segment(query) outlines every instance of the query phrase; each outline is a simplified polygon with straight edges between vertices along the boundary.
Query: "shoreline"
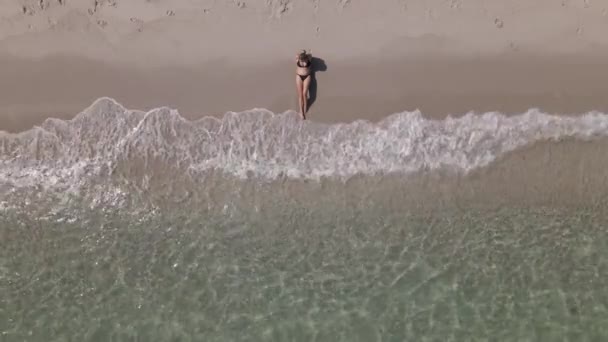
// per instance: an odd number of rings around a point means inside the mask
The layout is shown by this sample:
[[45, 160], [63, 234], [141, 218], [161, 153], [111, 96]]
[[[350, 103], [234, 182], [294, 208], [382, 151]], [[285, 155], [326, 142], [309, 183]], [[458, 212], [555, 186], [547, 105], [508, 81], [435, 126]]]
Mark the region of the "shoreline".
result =
[[[431, 59], [393, 58], [355, 59], [334, 63], [324, 60], [325, 70], [316, 73], [316, 94], [308, 115], [310, 120], [327, 123], [351, 122], [359, 119], [375, 121], [398, 112], [420, 110], [425, 117], [441, 119], [449, 115], [460, 116], [469, 112], [479, 113], [496, 111], [509, 115], [523, 113], [534, 107], [551, 114], [577, 115], [592, 111], [608, 112], [605, 82], [608, 78], [608, 60], [595, 57], [539, 58], [520, 56], [460, 59], [436, 56]], [[0, 131], [16, 132], [26, 130], [50, 118], [70, 119], [101, 97], [111, 97], [130, 109], [147, 110], [165, 106], [177, 109], [183, 117], [191, 120], [206, 116], [220, 116], [229, 111], [238, 112], [255, 108], [265, 108], [277, 113], [297, 108], [293, 67], [290, 59], [273, 63], [261, 63], [256, 67], [217, 62], [205, 63], [196, 68], [177, 67], [155, 68], [139, 68], [90, 60], [80, 57], [56, 57], [37, 60], [1, 57], [0, 82]]]

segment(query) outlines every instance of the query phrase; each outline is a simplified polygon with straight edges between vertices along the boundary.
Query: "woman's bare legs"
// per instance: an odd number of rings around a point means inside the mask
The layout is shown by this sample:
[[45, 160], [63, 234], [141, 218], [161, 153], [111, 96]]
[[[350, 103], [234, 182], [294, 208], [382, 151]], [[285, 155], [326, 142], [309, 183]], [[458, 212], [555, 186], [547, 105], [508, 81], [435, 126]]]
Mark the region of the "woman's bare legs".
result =
[[303, 110], [303, 117], [305, 120], [308, 107], [308, 95], [312, 77], [311, 73], [303, 82], [302, 92]]
[[305, 119], [305, 110], [306, 98], [303, 98], [303, 93], [304, 83], [299, 76], [300, 75], [296, 75], [296, 89], [298, 96], [299, 106], [300, 112], [299, 112], [302, 118]]

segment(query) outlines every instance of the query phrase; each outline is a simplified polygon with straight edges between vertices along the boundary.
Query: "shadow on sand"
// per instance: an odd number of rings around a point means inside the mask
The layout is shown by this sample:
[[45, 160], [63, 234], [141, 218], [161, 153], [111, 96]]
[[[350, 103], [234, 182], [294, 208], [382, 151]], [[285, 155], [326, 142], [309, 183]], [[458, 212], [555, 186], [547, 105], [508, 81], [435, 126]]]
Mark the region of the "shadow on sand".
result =
[[309, 89], [308, 98], [308, 111], [310, 109], [317, 99], [318, 87], [316, 76], [316, 72], [324, 72], [327, 70], [327, 66], [324, 60], [320, 58], [316, 57], [312, 57], [311, 68], [311, 81]]

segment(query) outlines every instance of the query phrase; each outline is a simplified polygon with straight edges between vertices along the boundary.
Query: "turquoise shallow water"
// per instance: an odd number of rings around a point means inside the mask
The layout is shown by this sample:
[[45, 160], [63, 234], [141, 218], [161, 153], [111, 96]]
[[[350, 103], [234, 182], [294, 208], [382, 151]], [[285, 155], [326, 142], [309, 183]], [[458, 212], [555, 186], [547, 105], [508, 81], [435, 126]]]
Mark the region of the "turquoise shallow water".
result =
[[608, 338], [608, 241], [602, 216], [594, 209], [571, 210], [506, 208], [499, 210], [447, 210], [419, 215], [370, 209], [291, 207], [287, 205], [260, 214], [201, 215], [188, 211], [161, 212], [140, 221], [118, 211], [80, 210], [77, 219], [65, 220], [65, 213], [41, 219], [14, 212], [0, 218], [0, 282], [0, 332], [4, 341], [420, 341], [500, 340], [505, 341], [596, 341]]

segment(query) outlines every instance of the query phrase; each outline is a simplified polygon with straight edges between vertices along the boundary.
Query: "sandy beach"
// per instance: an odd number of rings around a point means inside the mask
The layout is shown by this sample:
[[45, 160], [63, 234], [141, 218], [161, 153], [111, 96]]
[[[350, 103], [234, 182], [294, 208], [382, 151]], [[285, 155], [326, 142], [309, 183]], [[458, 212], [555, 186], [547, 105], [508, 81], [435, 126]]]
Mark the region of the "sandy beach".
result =
[[[0, 341], [345, 341], [608, 341], [608, 153], [608, 0], [0, 0]], [[308, 122], [297, 116], [295, 54], [306, 48], [314, 57]]]
[[608, 111], [608, 98], [605, 94], [605, 81], [608, 75], [608, 38], [600, 33], [608, 29], [607, 3], [582, 1], [538, 1], [532, 4], [522, 1], [374, 1], [239, 1], [106, 1], [10, 0], [0, 6], [0, 129], [15, 132], [40, 124], [47, 117], [71, 118], [101, 96], [109, 96], [134, 109], [149, 109], [159, 106], [176, 107], [184, 117], [191, 118], [264, 107], [277, 113], [296, 108], [293, 56], [301, 48], [309, 49], [320, 60], [309, 119], [325, 122], [347, 122], [357, 119], [376, 120], [396, 112], [419, 109], [427, 116], [438, 118], [470, 112], [500, 111], [506, 113], [521, 113], [532, 107], [559, 114], [580, 114], [591, 110]]
[[[594, 110], [608, 112], [608, 98], [605, 94], [605, 81], [608, 77], [608, 62], [591, 59], [557, 58], [550, 60], [517, 57], [482, 60], [450, 60], [443, 58], [436, 60], [384, 60], [380, 57], [372, 64], [359, 60], [345, 61], [334, 65], [327, 62], [327, 71], [316, 73], [316, 86], [313, 90], [314, 99], [309, 114], [311, 120], [325, 122], [349, 122], [357, 119], [376, 120], [394, 113], [419, 109], [427, 117], [442, 118], [448, 115], [459, 116], [470, 111], [479, 113], [494, 111], [510, 114], [522, 113], [531, 108], [538, 108], [548, 113], [576, 115]], [[242, 111], [254, 108], [266, 108], [278, 113], [298, 107], [291, 61], [253, 67], [221, 63], [190, 68], [162, 67], [151, 69], [136, 69], [73, 57], [53, 57], [38, 61], [4, 59], [0, 71], [0, 96], [1, 126], [3, 130], [20, 131], [41, 123], [47, 117], [71, 118], [101, 96], [113, 97], [129, 108], [147, 110], [161, 106], [168, 106], [179, 110], [182, 116], [191, 119], [209, 115], [220, 116], [229, 111]]]
[[[111, 97], [129, 109], [148, 110], [167, 105], [189, 120], [264, 107], [278, 114], [296, 108], [294, 56], [302, 47], [313, 52], [315, 73], [311, 92], [309, 120], [326, 123], [346, 123], [361, 119], [375, 122], [397, 112], [420, 110], [424, 117], [436, 119], [489, 112], [516, 115], [535, 107], [548, 114], [578, 116], [593, 111], [608, 113], [606, 82], [608, 75], [608, 38], [601, 32], [608, 32], [608, 3], [592, 1], [482, 1], [326, 1], [187, 1], [183, 0], [131, 1], [39, 1], [13, 0], [0, 4], [0, 131], [19, 132], [43, 123], [46, 118], [71, 119], [101, 97]], [[556, 193], [578, 193], [577, 200], [584, 199], [591, 183], [600, 195], [605, 186], [599, 155], [603, 143], [572, 142], [533, 146], [502, 156], [494, 166], [472, 174], [465, 193], [477, 195], [488, 192], [502, 204], [502, 179], [512, 179], [506, 183], [515, 202], [525, 197], [538, 203], [556, 197]], [[444, 192], [448, 198], [460, 197], [458, 187], [448, 186]], [[581, 168], [575, 156], [595, 162], [594, 167]], [[593, 180], [582, 185], [576, 180], [582, 177]], [[544, 190], [534, 196], [532, 184]], [[546, 162], [536, 165], [543, 155], [549, 156]], [[564, 196], [565, 202], [573, 202], [572, 197]], [[474, 179], [483, 174], [478, 186]], [[527, 184], [531, 186], [511, 186], [507, 184]], [[418, 194], [426, 192], [424, 183]]]

